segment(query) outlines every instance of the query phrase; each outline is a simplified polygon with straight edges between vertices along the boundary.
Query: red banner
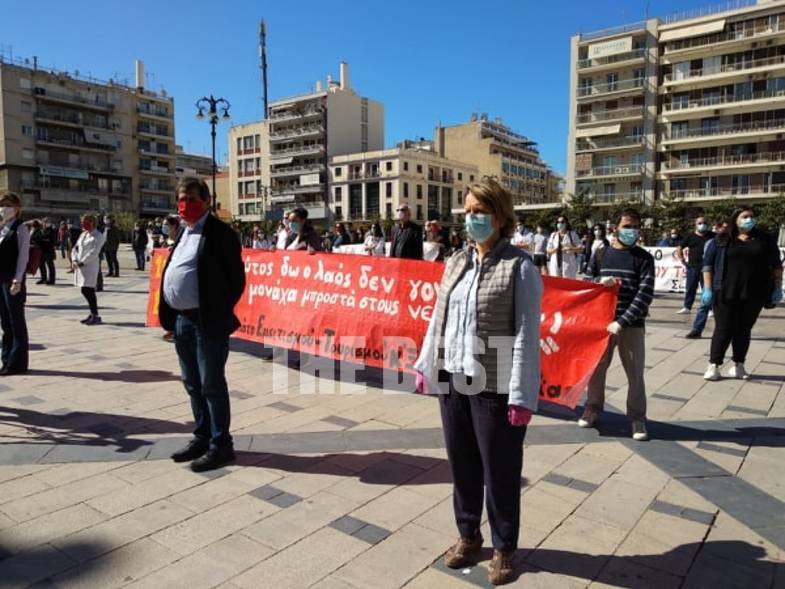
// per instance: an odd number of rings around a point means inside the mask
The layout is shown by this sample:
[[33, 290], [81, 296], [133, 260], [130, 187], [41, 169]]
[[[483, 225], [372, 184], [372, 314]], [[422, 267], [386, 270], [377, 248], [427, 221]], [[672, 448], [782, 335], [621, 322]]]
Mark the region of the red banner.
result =
[[[419, 261], [335, 254], [308, 254], [304, 252], [275, 252], [243, 250], [247, 287], [235, 311], [243, 326], [233, 335], [239, 338], [338, 360], [346, 360], [384, 369], [411, 371], [435, 305], [444, 264]], [[590, 376], [606, 348], [608, 335], [605, 328], [613, 319], [617, 290], [574, 280], [545, 277], [541, 332], [542, 370], [541, 398], [573, 407], [578, 403]], [[148, 326], [158, 325], [159, 287], [168, 250], [157, 250], [152, 261], [147, 319]]]

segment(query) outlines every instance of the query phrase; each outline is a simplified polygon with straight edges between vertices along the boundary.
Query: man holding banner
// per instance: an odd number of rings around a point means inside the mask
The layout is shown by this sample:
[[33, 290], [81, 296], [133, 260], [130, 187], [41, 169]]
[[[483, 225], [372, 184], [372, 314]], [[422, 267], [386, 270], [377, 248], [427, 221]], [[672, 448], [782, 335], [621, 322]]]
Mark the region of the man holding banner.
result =
[[633, 440], [644, 441], [648, 439], [645, 422], [646, 408], [646, 398], [644, 377], [645, 341], [645, 320], [654, 294], [654, 261], [653, 256], [637, 245], [641, 222], [640, 215], [635, 209], [625, 209], [619, 213], [615, 221], [617, 238], [610, 247], [598, 250], [592, 261], [591, 276], [598, 277], [601, 284], [612, 288], [619, 281], [620, 288], [614, 321], [606, 327], [611, 336], [607, 349], [589, 382], [586, 408], [578, 423], [580, 427], [588, 428], [593, 426], [604, 406], [606, 373], [613, 357], [614, 349], [618, 346], [622, 364], [628, 379], [627, 414], [630, 420]]
[[230, 405], [225, 370], [229, 349], [229, 336], [241, 325], [233, 311], [245, 288], [245, 270], [241, 255], [241, 245], [232, 229], [209, 213], [210, 193], [205, 181], [192, 177], [183, 177], [177, 187], [178, 213], [187, 226], [180, 232], [166, 264], [161, 281], [159, 312], [160, 324], [168, 331], [174, 332], [174, 341], [181, 369], [183, 383], [190, 397], [195, 424], [194, 437], [186, 447], [171, 456], [175, 462], [193, 461], [190, 468], [196, 472], [215, 469], [234, 460], [233, 442], [230, 433]]

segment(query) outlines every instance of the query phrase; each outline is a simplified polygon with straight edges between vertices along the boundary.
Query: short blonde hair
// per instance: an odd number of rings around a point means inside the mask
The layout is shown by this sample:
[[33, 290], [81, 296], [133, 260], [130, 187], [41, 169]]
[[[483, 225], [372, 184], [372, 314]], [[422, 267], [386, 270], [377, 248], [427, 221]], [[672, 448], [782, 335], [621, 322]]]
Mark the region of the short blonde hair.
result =
[[19, 196], [15, 193], [10, 191], [5, 191], [0, 194], [0, 204], [7, 204], [14, 207], [21, 209], [21, 200]]
[[471, 184], [467, 190], [467, 198], [470, 193], [476, 198], [485, 206], [490, 209], [495, 218], [501, 223], [500, 233], [502, 237], [510, 237], [514, 230], [517, 220], [515, 216], [513, 202], [511, 194], [495, 179], [486, 175], [478, 182]]
[[96, 225], [96, 221], [97, 221], [96, 215], [95, 215], [91, 213], [86, 213], [81, 216], [81, 220], [84, 222], [85, 221], [91, 221], [94, 226]]

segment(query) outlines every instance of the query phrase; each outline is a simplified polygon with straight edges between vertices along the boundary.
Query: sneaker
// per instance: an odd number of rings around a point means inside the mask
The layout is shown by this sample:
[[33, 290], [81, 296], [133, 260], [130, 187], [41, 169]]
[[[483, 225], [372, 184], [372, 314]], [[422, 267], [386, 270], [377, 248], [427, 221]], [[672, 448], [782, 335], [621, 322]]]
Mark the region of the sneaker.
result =
[[586, 407], [581, 417], [578, 421], [578, 426], [582, 428], [589, 428], [593, 427], [599, 415], [599, 411], [595, 408], [591, 407]]
[[475, 536], [466, 538], [462, 537], [447, 551], [444, 557], [444, 562], [446, 566], [452, 569], [457, 569], [475, 565], [478, 562], [483, 543], [483, 537], [479, 531]]
[[504, 585], [514, 580], [515, 573], [514, 566], [514, 550], [506, 551], [494, 550], [492, 559], [489, 568], [488, 579], [491, 584], [496, 585]]
[[645, 421], [641, 419], [634, 419], [631, 424], [632, 438], [637, 441], [647, 441], [649, 438], [646, 426]]
[[87, 325], [94, 325], [101, 324], [102, 320], [100, 316], [94, 315], [96, 316], [92, 316], [84, 323]]
[[710, 310], [708, 313], [708, 318], [713, 318], [714, 316], [714, 312]]
[[694, 330], [692, 330], [684, 336], [687, 339], [701, 339], [702, 335], [701, 332], [698, 332]]
[[89, 323], [92, 319], [92, 315], [88, 315], [87, 317], [81, 320], [80, 319], [80, 323], [85, 324], [89, 324]]
[[736, 363], [728, 369], [726, 377], [744, 380], [749, 380], [749, 374], [747, 373], [743, 363]]
[[209, 448], [208, 442], [197, 439], [193, 439], [183, 448], [175, 452], [171, 455], [172, 461], [179, 462], [191, 461], [199, 458], [207, 452]]
[[211, 448], [202, 456], [191, 463], [191, 470], [194, 472], [203, 472], [219, 468], [234, 461], [235, 459], [235, 454], [232, 446], [220, 446], [222, 447]]
[[716, 381], [720, 380], [721, 376], [719, 368], [719, 365], [715, 364], [709, 364], [708, 368], [704, 374], [704, 379], [710, 381]]
[[690, 314], [692, 310], [685, 307], [684, 307], [677, 311], [677, 314], [683, 315], [684, 314]]

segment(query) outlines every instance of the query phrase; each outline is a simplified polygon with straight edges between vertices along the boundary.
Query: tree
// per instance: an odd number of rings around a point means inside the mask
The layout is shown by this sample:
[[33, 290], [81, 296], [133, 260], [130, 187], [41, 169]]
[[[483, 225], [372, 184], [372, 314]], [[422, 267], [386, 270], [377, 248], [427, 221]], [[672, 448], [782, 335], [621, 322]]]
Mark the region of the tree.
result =
[[713, 202], [706, 207], [705, 215], [709, 224], [727, 221], [737, 207], [738, 209], [738, 203], [736, 197], [732, 197]]
[[663, 196], [662, 198], [658, 199], [655, 205], [650, 209], [651, 215], [654, 221], [653, 226], [653, 230], [661, 230], [670, 231], [675, 229], [682, 233], [688, 233], [691, 229], [691, 224], [688, 214], [688, 207], [682, 198], [671, 198]]
[[568, 199], [567, 207], [567, 215], [572, 226], [576, 228], [584, 228], [593, 222], [598, 209], [595, 204], [593, 196], [586, 191], [582, 191]]
[[765, 229], [772, 233], [775, 237], [779, 234], [780, 230], [785, 224], [785, 194], [781, 194], [776, 197], [768, 201], [760, 210], [758, 217], [759, 224]]

